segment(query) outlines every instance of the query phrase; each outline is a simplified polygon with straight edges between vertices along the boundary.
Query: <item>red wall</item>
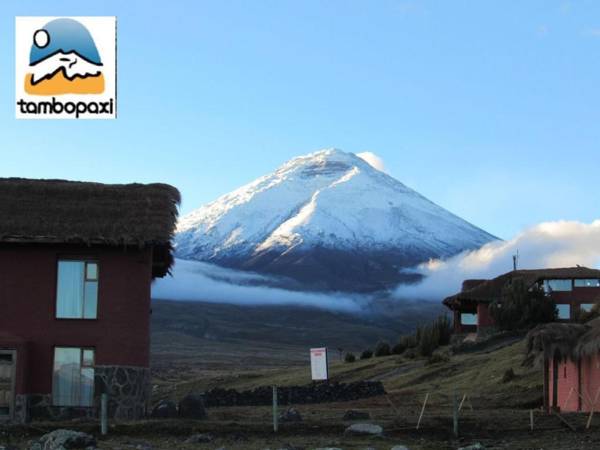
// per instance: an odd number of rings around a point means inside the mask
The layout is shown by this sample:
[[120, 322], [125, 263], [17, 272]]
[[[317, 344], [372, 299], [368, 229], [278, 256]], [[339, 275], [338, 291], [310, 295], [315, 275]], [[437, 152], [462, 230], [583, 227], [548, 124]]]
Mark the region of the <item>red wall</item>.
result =
[[484, 303], [479, 303], [477, 306], [477, 323], [478, 327], [494, 326], [494, 321], [489, 312], [488, 304]]
[[[122, 248], [12, 246], [0, 248], [0, 332], [21, 337], [28, 343], [27, 373], [17, 375], [24, 381], [17, 385], [17, 393], [51, 393], [54, 346], [95, 347], [96, 365], [108, 365], [149, 366], [149, 326], [152, 255], [150, 250], [126, 250]], [[55, 319], [55, 302], [57, 261], [61, 257], [76, 257], [97, 259], [99, 264], [98, 318], [94, 320]], [[0, 336], [0, 347], [6, 346]]]
[[[557, 405], [561, 411], [578, 411], [579, 407], [579, 402], [578, 398], [579, 392], [579, 376], [577, 363], [570, 360], [564, 361], [557, 361], [558, 368], [557, 385]], [[553, 385], [554, 380], [553, 375], [553, 362], [551, 361], [549, 365], [549, 393], [548, 397], [550, 406], [554, 406]]]
[[582, 394], [585, 400], [583, 402], [583, 408], [586, 412], [590, 410], [595, 399], [596, 401], [596, 406], [595, 410], [598, 410], [600, 405], [600, 394], [598, 391], [600, 388], [600, 358], [596, 356], [592, 358], [587, 358], [582, 361]]

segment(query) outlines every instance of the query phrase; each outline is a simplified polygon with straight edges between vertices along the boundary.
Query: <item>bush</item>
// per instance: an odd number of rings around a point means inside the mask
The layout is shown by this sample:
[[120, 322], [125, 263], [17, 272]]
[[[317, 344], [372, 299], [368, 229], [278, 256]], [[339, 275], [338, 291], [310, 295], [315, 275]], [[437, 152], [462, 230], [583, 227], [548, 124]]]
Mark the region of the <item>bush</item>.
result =
[[489, 307], [489, 311], [497, 326], [502, 330], [511, 330], [528, 329], [540, 324], [554, 321], [557, 317], [557, 311], [555, 302], [548, 296], [545, 293], [541, 287], [535, 287], [529, 290], [522, 279], [517, 278], [513, 280], [511, 284], [503, 289], [501, 298], [492, 302]]
[[354, 354], [352, 353], [346, 353], [345, 357], [344, 359], [346, 363], [352, 363], [356, 361], [356, 358]]
[[389, 343], [388, 343], [384, 341], [379, 341], [376, 345], [374, 354], [376, 357], [389, 356], [391, 353], [391, 349]]
[[437, 328], [438, 338], [439, 336], [438, 342], [439, 346], [449, 345], [452, 333], [452, 325], [447, 315], [440, 315], [433, 324]]
[[417, 341], [416, 335], [405, 335], [400, 337], [399, 344], [402, 345], [406, 349], [416, 348], [418, 342]]
[[407, 349], [404, 354], [405, 357], [409, 359], [413, 359], [416, 358], [417, 354], [415, 350], [416, 349], [410, 348], [412, 349]]
[[446, 355], [441, 353], [434, 353], [431, 357], [430, 356], [425, 364], [429, 365], [448, 362], [450, 360], [449, 356]]
[[360, 358], [362, 360], [369, 359], [373, 356], [373, 352], [371, 350], [367, 349], [368, 350], [365, 350], [361, 353]]
[[408, 349], [400, 342], [393, 346], [391, 350], [393, 355], [400, 355], [406, 351], [404, 350]]
[[420, 355], [426, 357], [430, 357], [433, 353], [439, 346], [439, 331], [436, 325], [434, 324], [430, 325], [421, 329], [420, 337], [417, 349]]
[[502, 383], [507, 383], [515, 379], [516, 377], [516, 375], [512, 368], [508, 368], [504, 373], [502, 379]]

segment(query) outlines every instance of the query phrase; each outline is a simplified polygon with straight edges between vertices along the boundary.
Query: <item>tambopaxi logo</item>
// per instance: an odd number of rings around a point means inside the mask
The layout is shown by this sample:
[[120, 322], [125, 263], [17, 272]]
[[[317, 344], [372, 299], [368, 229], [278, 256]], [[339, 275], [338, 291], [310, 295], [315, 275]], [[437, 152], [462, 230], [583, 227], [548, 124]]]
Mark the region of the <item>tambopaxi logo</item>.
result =
[[116, 118], [116, 17], [17, 17], [16, 23], [16, 118], [38, 119], [43, 118]]

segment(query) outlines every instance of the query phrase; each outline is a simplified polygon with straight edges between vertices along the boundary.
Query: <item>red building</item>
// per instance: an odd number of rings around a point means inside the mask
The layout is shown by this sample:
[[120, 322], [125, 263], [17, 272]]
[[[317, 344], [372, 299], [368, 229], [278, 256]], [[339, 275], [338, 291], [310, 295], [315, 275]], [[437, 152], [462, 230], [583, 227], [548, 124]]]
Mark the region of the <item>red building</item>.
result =
[[453, 311], [455, 334], [476, 333], [481, 334], [494, 327], [494, 321], [489, 312], [489, 304], [494, 301], [501, 301], [503, 291], [516, 279], [521, 279], [529, 289], [536, 287], [543, 288], [546, 295], [554, 300], [557, 306], [559, 320], [568, 321], [577, 316], [580, 310], [589, 311], [596, 303], [600, 302], [600, 270], [583, 267], [525, 270], [515, 270], [489, 280], [464, 280], [461, 292], [442, 300], [444, 304]]
[[600, 319], [595, 319], [584, 325], [579, 324], [553, 323], [540, 326], [530, 332], [527, 338], [528, 355], [531, 360], [536, 360], [543, 363], [544, 408], [548, 411], [552, 409], [565, 412], [587, 412], [598, 409], [600, 405]]
[[152, 279], [166, 275], [172, 263], [171, 240], [176, 222], [179, 192], [169, 185], [114, 185], [48, 180], [0, 179], [0, 415], [21, 422], [33, 418], [63, 418], [97, 415], [100, 395], [107, 392], [109, 399], [109, 415], [118, 418], [137, 418], [145, 415], [149, 391], [149, 347], [150, 291]]

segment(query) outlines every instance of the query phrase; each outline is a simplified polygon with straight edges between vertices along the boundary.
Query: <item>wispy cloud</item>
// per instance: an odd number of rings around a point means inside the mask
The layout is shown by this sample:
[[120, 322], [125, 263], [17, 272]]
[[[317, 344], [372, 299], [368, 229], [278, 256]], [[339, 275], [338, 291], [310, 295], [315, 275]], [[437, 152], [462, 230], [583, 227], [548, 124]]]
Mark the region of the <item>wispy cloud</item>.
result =
[[373, 167], [380, 171], [385, 172], [385, 166], [383, 160], [379, 156], [372, 152], [368, 151], [359, 153], [355, 155], [364, 160], [368, 163]]
[[600, 219], [588, 224], [574, 221], [545, 222], [524, 231], [510, 240], [489, 243], [477, 250], [463, 253], [447, 260], [433, 260], [417, 268], [425, 277], [422, 283], [410, 286], [400, 286], [395, 291], [395, 296], [401, 297], [439, 300], [459, 290], [463, 279], [472, 278], [489, 278], [497, 276], [512, 269], [512, 255], [519, 253], [519, 267], [524, 269], [558, 267], [581, 265], [595, 267], [600, 266]]
[[173, 271], [173, 276], [157, 280], [154, 284], [152, 290], [152, 297], [158, 299], [213, 302], [246, 305], [282, 305], [289, 304], [309, 306], [318, 308], [351, 312], [360, 311], [370, 300], [367, 296], [347, 294], [328, 294], [313, 292], [294, 291], [272, 286], [281, 280], [253, 273], [224, 268], [207, 263], [183, 260], [177, 259]]

